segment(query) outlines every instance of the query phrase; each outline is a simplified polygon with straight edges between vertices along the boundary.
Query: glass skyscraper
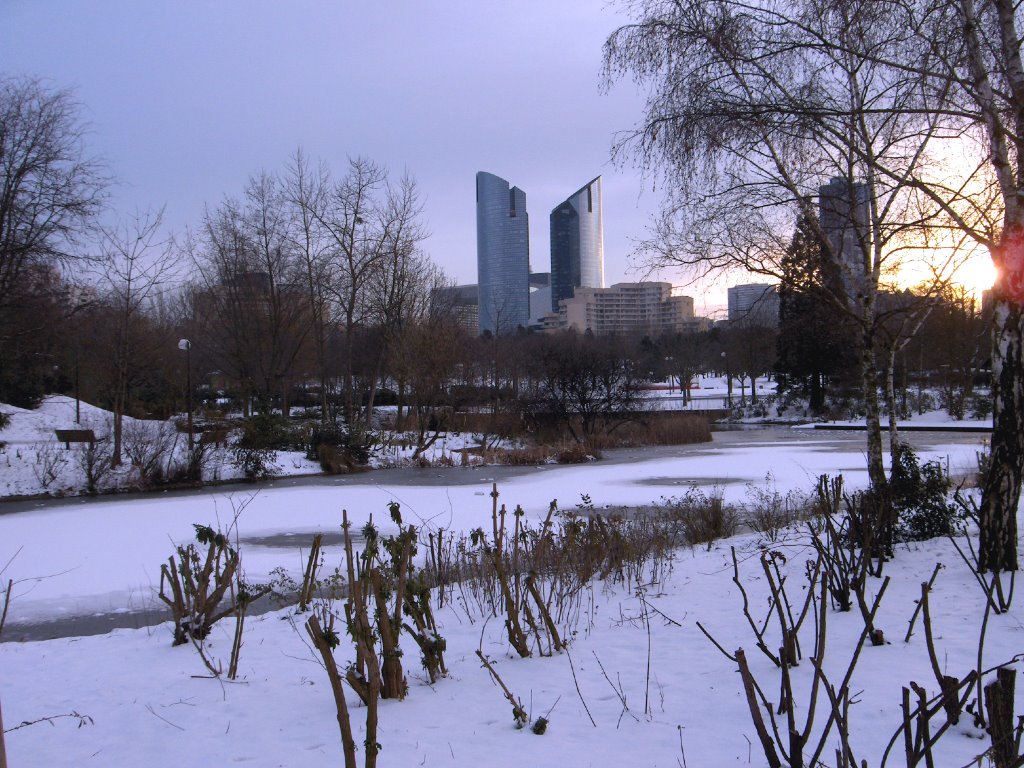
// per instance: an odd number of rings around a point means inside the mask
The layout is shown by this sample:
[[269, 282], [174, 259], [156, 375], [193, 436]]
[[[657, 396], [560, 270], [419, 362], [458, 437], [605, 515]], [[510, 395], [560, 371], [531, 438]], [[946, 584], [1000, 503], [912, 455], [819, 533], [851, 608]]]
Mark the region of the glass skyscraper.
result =
[[871, 235], [869, 189], [866, 183], [850, 181], [840, 177], [834, 177], [826, 184], [819, 187], [819, 219], [822, 232], [828, 240], [831, 259], [838, 268], [848, 301], [863, 293], [866, 279], [865, 253], [871, 253]]
[[478, 171], [476, 178], [477, 246], [479, 299], [479, 331], [497, 334], [515, 331], [520, 326], [526, 327], [529, 322], [529, 232], [525, 193], [494, 174]]
[[558, 312], [559, 300], [572, 298], [576, 287], [604, 288], [604, 268], [602, 184], [600, 175], [588, 183], [551, 211], [550, 219], [552, 310]]

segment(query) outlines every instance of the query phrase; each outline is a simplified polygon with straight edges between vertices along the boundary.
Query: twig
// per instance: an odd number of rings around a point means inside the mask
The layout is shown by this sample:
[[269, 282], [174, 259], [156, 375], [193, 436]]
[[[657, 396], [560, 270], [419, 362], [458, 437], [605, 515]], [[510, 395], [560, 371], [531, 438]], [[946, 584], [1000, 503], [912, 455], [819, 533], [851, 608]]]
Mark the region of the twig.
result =
[[[910, 620], [907, 632], [905, 636], [905, 642], [909, 642], [912, 635], [917, 618], [922, 608], [923, 601], [918, 601], [914, 612]], [[943, 567], [941, 563], [936, 563], [934, 570], [928, 582], [922, 584], [922, 593], [931, 591], [939, 571]]]
[[587, 704], [582, 695], [578, 682], [572, 659], [567, 646], [565, 650], [569, 662], [574, 682], [578, 695], [591, 722], [593, 727], [597, 727]]
[[30, 721], [23, 721], [18, 725], [4, 731], [4, 733], [9, 733], [30, 726], [45, 722], [52, 726], [54, 720], [65, 718], [74, 718], [78, 720], [78, 727], [80, 728], [86, 725], [90, 725], [94, 724], [93, 718], [87, 715], [83, 715], [73, 710], [69, 713], [43, 717]]
[[152, 705], [147, 703], [145, 708], [152, 714], [160, 720], [173, 727], [180, 731], [185, 731], [184, 728], [168, 720], [154, 711]]
[[492, 678], [499, 686], [502, 690], [506, 698], [511, 704], [513, 708], [513, 715], [518, 727], [522, 727], [529, 722], [529, 716], [521, 703], [510, 691], [481, 650], [477, 649], [476, 654], [490, 674]]
[[4, 595], [3, 608], [0, 614], [0, 635], [2, 635], [3, 630], [7, 618], [13, 587], [13, 580], [9, 578]]
[[726, 651], [723, 646], [718, 643], [715, 639], [698, 620], [695, 625], [721, 653], [728, 658], [731, 662], [736, 663], [737, 660], [735, 656]]
[[619, 721], [621, 722], [622, 714], [627, 713], [637, 722], [640, 720], [629, 710], [626, 698], [621, 688], [621, 682], [620, 687], [616, 688], [615, 684], [610, 679], [602, 663], [596, 653], [592, 652], [604, 677], [619, 699], [622, 705], [623, 709], [620, 715]]

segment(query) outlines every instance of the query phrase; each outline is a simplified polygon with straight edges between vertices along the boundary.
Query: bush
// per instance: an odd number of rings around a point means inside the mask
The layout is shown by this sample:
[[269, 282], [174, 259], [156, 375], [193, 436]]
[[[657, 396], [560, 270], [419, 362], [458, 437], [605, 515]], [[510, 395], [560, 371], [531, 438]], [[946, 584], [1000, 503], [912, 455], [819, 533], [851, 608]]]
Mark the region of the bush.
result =
[[242, 424], [242, 435], [238, 442], [238, 446], [245, 449], [270, 450], [281, 450], [299, 448], [303, 447], [306, 442], [301, 428], [294, 425], [285, 417], [271, 413], [261, 413], [244, 420]]
[[710, 496], [694, 485], [681, 497], [671, 497], [664, 500], [665, 515], [681, 527], [687, 542], [691, 546], [705, 543], [709, 545], [717, 539], [732, 536], [736, 531], [738, 524], [738, 518], [734, 507], [725, 504], [720, 489], [713, 490]]
[[811, 499], [797, 490], [790, 490], [784, 495], [778, 490], [773, 476], [769, 473], [762, 488], [751, 483], [747, 484], [747, 502], [743, 506], [743, 520], [751, 529], [775, 542], [784, 529], [801, 520], [813, 517], [815, 510], [815, 506]]
[[244, 475], [250, 482], [270, 478], [276, 473], [276, 469], [273, 465], [276, 459], [276, 451], [266, 448], [249, 448], [239, 445], [233, 449], [233, 463]]
[[327, 423], [314, 427], [310, 434], [306, 447], [307, 458], [319, 461], [323, 470], [328, 473], [335, 474], [350, 470], [355, 466], [366, 465], [369, 461], [371, 450], [378, 440], [372, 432], [350, 430], [345, 424]]
[[916, 454], [909, 445], [900, 443], [894, 447], [892, 458], [892, 471], [888, 488], [890, 504], [897, 519], [897, 535], [900, 541], [919, 541], [954, 534], [961, 517], [956, 506], [947, 499], [952, 485], [947, 473], [939, 462], [928, 462], [921, 466]]
[[991, 396], [986, 395], [975, 395], [971, 400], [971, 417], [974, 419], [987, 419], [992, 415], [993, 405]]

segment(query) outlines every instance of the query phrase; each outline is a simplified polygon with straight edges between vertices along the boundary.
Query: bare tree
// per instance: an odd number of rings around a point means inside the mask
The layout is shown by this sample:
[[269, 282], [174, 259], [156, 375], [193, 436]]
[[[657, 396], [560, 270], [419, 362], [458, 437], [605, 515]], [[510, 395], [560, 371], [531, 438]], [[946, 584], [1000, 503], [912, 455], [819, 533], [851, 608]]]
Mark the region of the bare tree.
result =
[[242, 202], [226, 200], [216, 210], [207, 212], [200, 237], [189, 245], [201, 280], [193, 293], [193, 311], [213, 361], [239, 385], [244, 403], [254, 394], [265, 411], [278, 397], [286, 413], [288, 388], [300, 377], [303, 358], [308, 349], [310, 311], [301, 268], [293, 250], [293, 221], [278, 179], [265, 173], [249, 178]]
[[[350, 426], [368, 426], [370, 409], [361, 425], [355, 394], [356, 337], [359, 331], [386, 317], [386, 322], [393, 322], [407, 283], [403, 271], [427, 233], [420, 222], [421, 208], [415, 182], [407, 176], [396, 186], [389, 185], [386, 170], [366, 158], [350, 159], [348, 174], [333, 186], [322, 209], [308, 209], [331, 241], [331, 297], [338, 309], [344, 332], [343, 368], [344, 418]], [[371, 399], [376, 377], [372, 372], [368, 377]]]
[[41, 264], [67, 264], [82, 255], [76, 248], [104, 204], [107, 181], [102, 163], [85, 155], [83, 144], [84, 128], [78, 117], [78, 106], [68, 91], [47, 89], [40, 81], [22, 78], [0, 78], [0, 310], [4, 307], [10, 293], [22, 280], [28, 267]]
[[[936, 288], [944, 285], [966, 257], [950, 247], [936, 259], [928, 247], [948, 223], [946, 213], [913, 184], [915, 171], [935, 162], [932, 146], [945, 138], [938, 121], [923, 120], [912, 108], [919, 96], [911, 78], [893, 79], [890, 67], [872, 65], [872, 59], [895, 53], [905, 42], [906, 30], [882, 22], [881, 3], [800, 0], [762, 5], [733, 0], [699, 1], [643, 0], [627, 4], [638, 20], [614, 32], [605, 45], [608, 78], [631, 76], [652, 86], [641, 126], [619, 144], [619, 153], [635, 152], [650, 167], [662, 161], [674, 190], [647, 251], [655, 261], [705, 273], [739, 268], [780, 279], [793, 221], [816, 222], [816, 235], [841, 278], [834, 286], [822, 285], [837, 312], [843, 312], [856, 326], [866, 421], [869, 476], [874, 487], [885, 488], [876, 346], [880, 339], [880, 295], [887, 292], [898, 272], [914, 261], [933, 275]], [[826, 223], [815, 216], [815, 200], [832, 215]]]
[[330, 388], [327, 343], [331, 321], [330, 287], [332, 279], [331, 260], [331, 241], [321, 223], [326, 215], [330, 181], [329, 171], [322, 162], [314, 168], [300, 148], [291, 157], [287, 167], [284, 183], [287, 197], [296, 219], [292, 237], [304, 282], [309, 309], [313, 347], [319, 382], [321, 419], [326, 421], [331, 419], [329, 392]]
[[108, 329], [109, 343], [107, 347], [112, 371], [113, 439], [111, 464], [116, 467], [121, 463], [123, 420], [129, 396], [129, 377], [138, 344], [144, 343], [140, 335], [139, 323], [144, 310], [175, 277], [176, 257], [169, 240], [161, 238], [163, 210], [136, 214], [133, 218], [101, 229], [101, 272], [105, 296], [104, 301], [111, 311], [112, 327]]
[[959, 148], [961, 162], [973, 162], [972, 172], [947, 178], [923, 177], [914, 179], [920, 189], [945, 210], [961, 230], [989, 251], [998, 274], [993, 290], [992, 355], [993, 428], [989, 468], [984, 480], [980, 511], [981, 535], [979, 559], [980, 569], [998, 572], [1018, 569], [1016, 516], [1024, 471], [1024, 58], [1020, 52], [1024, 21], [1020, 5], [1010, 0], [906, 0], [893, 4], [893, 22], [904, 28], [911, 44], [891, 56], [878, 58], [895, 72], [915, 78], [926, 100], [926, 108], [964, 138]]

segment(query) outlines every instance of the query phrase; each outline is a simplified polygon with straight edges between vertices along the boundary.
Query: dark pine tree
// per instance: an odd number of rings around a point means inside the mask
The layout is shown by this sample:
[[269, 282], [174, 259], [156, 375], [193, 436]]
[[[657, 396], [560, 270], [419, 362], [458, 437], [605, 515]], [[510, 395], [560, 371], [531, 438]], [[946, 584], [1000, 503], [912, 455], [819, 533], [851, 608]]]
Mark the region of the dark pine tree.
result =
[[785, 386], [807, 396], [813, 413], [823, 412], [830, 379], [854, 374], [856, 363], [855, 334], [829, 296], [840, 295], [838, 269], [824, 258], [826, 251], [817, 233], [819, 228], [811, 217], [801, 216], [798, 220], [795, 233], [783, 260], [783, 272], [780, 284], [779, 325], [777, 371]]

